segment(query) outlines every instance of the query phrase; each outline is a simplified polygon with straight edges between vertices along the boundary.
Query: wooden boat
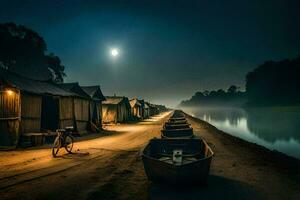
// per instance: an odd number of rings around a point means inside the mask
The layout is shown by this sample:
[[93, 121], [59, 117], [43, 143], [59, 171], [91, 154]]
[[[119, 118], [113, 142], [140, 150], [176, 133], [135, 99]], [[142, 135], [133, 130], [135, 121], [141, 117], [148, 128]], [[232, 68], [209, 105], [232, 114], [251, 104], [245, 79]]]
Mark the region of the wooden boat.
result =
[[175, 120], [170, 120], [166, 123], [175, 124], [188, 124], [187, 120], [186, 119], [184, 120], [179, 120], [173, 121]]
[[184, 113], [183, 115], [182, 111], [178, 110], [175, 110], [172, 116], [173, 117], [184, 117]]
[[200, 139], [161, 139], [153, 138], [144, 149], [142, 153], [142, 158], [146, 174], [149, 180], [155, 182], [166, 182], [178, 184], [184, 184], [205, 183], [207, 179], [213, 154], [211, 149], [204, 140]]
[[165, 129], [161, 130], [161, 137], [164, 138], [190, 138], [194, 137], [193, 130], [193, 128], [189, 127], [188, 128], [174, 129], [168, 129], [170, 130]]
[[172, 122], [168, 122], [170, 121], [165, 122], [165, 125], [190, 125], [186, 120], [181, 120], [183, 121]]
[[170, 121], [174, 121], [185, 120], [187, 119], [184, 117], [172, 117], [168, 120]]
[[165, 124], [163, 128], [167, 130], [177, 129], [190, 128], [190, 124]]

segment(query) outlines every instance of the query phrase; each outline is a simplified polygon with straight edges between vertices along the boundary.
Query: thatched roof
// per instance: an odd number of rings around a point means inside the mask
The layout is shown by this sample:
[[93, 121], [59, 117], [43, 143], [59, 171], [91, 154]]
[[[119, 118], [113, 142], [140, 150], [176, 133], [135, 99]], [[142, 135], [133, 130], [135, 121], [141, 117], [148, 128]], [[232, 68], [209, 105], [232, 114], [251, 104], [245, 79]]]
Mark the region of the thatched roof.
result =
[[102, 104], [118, 104], [122, 102], [122, 100], [126, 97], [112, 97], [106, 96], [106, 100], [102, 102], [104, 103]]
[[144, 108], [147, 109], [150, 107], [150, 106], [148, 102], [144, 102]]
[[17, 88], [22, 91], [35, 94], [45, 95], [47, 94], [61, 96], [78, 96], [78, 95], [72, 92], [67, 91], [61, 88], [56, 84], [55, 84], [50, 81], [40, 81], [27, 78], [23, 77], [19, 75], [0, 68], [0, 85], [6, 85]]
[[131, 99], [130, 102], [131, 107], [134, 107], [135, 105], [139, 106], [143, 106], [142, 105], [137, 99]]
[[81, 86], [81, 87], [90, 97], [94, 99], [103, 101], [106, 100], [106, 99], [103, 94], [101, 90], [100, 86]]
[[127, 97], [113, 96], [106, 96], [105, 98], [107, 99], [101, 103], [105, 105], [111, 104], [115, 105], [119, 104], [123, 101], [126, 101], [129, 105], [130, 107], [130, 105], [129, 101]]
[[89, 98], [91, 97], [79, 86], [78, 82], [74, 82], [72, 83], [62, 83], [58, 84], [58, 86], [65, 90], [66, 90], [70, 92], [76, 93], [78, 95], [82, 97]]

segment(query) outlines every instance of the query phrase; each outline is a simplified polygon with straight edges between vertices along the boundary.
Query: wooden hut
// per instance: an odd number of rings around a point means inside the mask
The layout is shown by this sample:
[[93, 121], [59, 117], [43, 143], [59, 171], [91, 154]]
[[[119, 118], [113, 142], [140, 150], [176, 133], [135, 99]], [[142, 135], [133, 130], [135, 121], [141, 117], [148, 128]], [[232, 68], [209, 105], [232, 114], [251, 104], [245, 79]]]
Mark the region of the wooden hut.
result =
[[128, 121], [131, 119], [131, 107], [129, 101], [127, 97], [109, 96], [107, 96], [105, 101], [103, 101], [102, 110], [102, 119], [103, 123], [120, 123]]
[[144, 114], [143, 118], [149, 118], [150, 116], [150, 104], [149, 103], [144, 101]]
[[18, 144], [20, 136], [29, 136], [35, 133], [39, 133], [46, 130], [54, 130], [60, 127], [64, 127], [68, 125], [73, 125], [74, 118], [73, 115], [73, 98], [78, 95], [64, 90], [51, 82], [32, 80], [7, 71], [8, 70], [0, 69], [0, 128], [0, 146], [15, 146]]
[[156, 105], [157, 109], [158, 107], [158, 112], [161, 113], [161, 112], [165, 112], [169, 109], [165, 106], [163, 105]]
[[142, 113], [142, 106], [140, 102], [139, 103], [138, 99], [131, 99], [130, 101], [131, 109], [131, 113], [132, 117], [136, 118], [137, 119], [141, 119], [143, 118]]
[[97, 128], [98, 129], [102, 129], [102, 102], [106, 99], [103, 94], [101, 90], [100, 86], [81, 86], [82, 89], [89, 95], [92, 100], [90, 104], [90, 120]]
[[149, 110], [150, 116], [153, 116], [159, 114], [159, 110], [157, 106], [153, 104], [150, 104], [149, 107], [150, 107]]
[[80, 134], [82, 134], [86, 133], [88, 128], [89, 128], [90, 114], [89, 110], [91, 101], [92, 101], [89, 95], [81, 88], [77, 82], [73, 82], [75, 83], [62, 83], [58, 86], [65, 90], [77, 94], [73, 99], [74, 108], [73, 106], [74, 120], [75, 120], [74, 125], [75, 130]]
[[141, 105], [141, 109], [142, 109], [141, 115], [143, 119], [149, 118], [149, 107], [147, 103], [142, 99], [143, 100], [138, 99], [138, 101]]

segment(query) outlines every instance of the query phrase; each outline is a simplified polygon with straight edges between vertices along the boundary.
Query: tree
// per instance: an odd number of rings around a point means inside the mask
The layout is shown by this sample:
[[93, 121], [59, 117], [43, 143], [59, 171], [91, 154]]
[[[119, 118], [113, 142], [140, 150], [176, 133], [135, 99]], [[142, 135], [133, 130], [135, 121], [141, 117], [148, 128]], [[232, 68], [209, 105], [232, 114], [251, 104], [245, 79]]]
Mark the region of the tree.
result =
[[[56, 56], [52, 55], [46, 56], [45, 52], [47, 49], [46, 43], [42, 37], [36, 32], [26, 27], [21, 25], [17, 25], [13, 23], [5, 23], [0, 25], [0, 66], [8, 70], [31, 78], [42, 79], [48, 79], [61, 80], [65, 76], [64, 71], [64, 67], [60, 63], [60, 59]], [[55, 75], [58, 79], [53, 77], [48, 68], [52, 69], [55, 73]]]
[[50, 67], [52, 74], [53, 72], [53, 78], [55, 82], [61, 83], [63, 82], [63, 78], [67, 75], [64, 72], [65, 67], [61, 64], [61, 61], [59, 57], [54, 55], [55, 54], [51, 53], [50, 54], [46, 56], [48, 67], [49, 69]]
[[211, 91], [205, 90], [203, 93], [204, 96], [209, 96], [210, 92]]
[[229, 88], [226, 93], [223, 89], [220, 89], [216, 91], [214, 90], [210, 91], [206, 90], [203, 92], [196, 92], [189, 100], [185, 100], [181, 102], [180, 106], [233, 106], [241, 106], [245, 104], [246, 100], [245, 92], [239, 91], [237, 86], [232, 85]]
[[259, 66], [252, 71], [247, 74], [246, 79], [246, 92], [251, 104], [268, 105], [285, 105], [300, 104], [300, 93], [298, 92], [300, 85], [300, 81], [299, 77], [300, 71], [300, 55], [296, 59], [287, 59], [279, 61], [268, 61]]
[[231, 94], [233, 94], [237, 93], [238, 89], [238, 87], [234, 85], [232, 85], [228, 88], [227, 92]]

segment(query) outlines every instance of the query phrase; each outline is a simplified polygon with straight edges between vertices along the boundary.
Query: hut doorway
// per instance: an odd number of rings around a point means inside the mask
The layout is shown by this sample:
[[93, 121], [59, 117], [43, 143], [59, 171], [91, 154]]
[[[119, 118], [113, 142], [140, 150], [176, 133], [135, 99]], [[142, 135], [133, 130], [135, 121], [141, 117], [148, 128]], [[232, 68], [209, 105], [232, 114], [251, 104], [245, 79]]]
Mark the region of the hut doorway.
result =
[[51, 96], [43, 96], [42, 103], [41, 129], [44, 130], [50, 130], [55, 131], [59, 126], [59, 99]]

